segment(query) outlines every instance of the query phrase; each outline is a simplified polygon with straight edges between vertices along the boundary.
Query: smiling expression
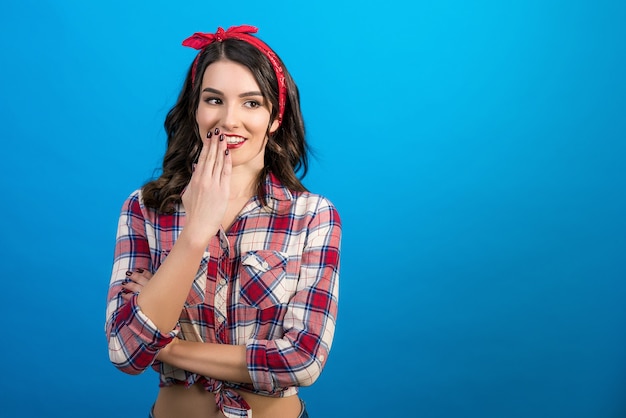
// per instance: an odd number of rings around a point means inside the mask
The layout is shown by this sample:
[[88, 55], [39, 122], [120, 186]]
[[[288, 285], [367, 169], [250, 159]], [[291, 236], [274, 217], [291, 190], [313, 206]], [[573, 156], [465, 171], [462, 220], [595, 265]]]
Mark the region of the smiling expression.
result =
[[271, 134], [277, 129], [278, 123], [276, 119], [270, 124], [271, 104], [263, 95], [259, 86], [250, 70], [245, 66], [235, 62], [222, 59], [211, 64], [207, 67], [203, 76], [199, 103], [196, 113], [196, 119], [200, 134], [204, 135], [218, 127], [227, 142], [231, 155], [233, 167], [245, 167], [255, 170], [261, 170], [264, 165], [264, 156], [268, 130]]

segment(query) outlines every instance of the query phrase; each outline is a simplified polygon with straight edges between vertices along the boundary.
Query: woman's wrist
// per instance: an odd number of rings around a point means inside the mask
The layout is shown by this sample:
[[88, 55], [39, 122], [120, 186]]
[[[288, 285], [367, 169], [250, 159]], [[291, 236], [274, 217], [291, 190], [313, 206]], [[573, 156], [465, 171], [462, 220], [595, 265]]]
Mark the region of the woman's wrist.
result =
[[182, 244], [178, 246], [184, 246], [186, 250], [193, 252], [204, 252], [208, 246], [211, 238], [217, 234], [219, 227], [215, 227], [212, 234], [203, 233], [205, 234], [200, 234], [197, 232], [198, 228], [191, 227], [187, 225], [180, 234], [176, 242]]
[[173, 356], [172, 351], [174, 347], [175, 346], [179, 344], [181, 340], [175, 337], [175, 338], [171, 339], [173, 340], [160, 350], [156, 357], [156, 359], [165, 363], [171, 363], [172, 361]]

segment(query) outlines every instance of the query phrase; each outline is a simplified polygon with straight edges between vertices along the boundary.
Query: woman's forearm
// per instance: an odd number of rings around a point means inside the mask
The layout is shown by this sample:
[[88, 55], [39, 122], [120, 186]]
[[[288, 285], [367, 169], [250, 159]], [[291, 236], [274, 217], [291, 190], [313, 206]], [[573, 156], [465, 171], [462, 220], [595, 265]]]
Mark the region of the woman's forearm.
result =
[[184, 229], [167, 257], [151, 279], [143, 288], [137, 298], [137, 303], [143, 312], [155, 325], [161, 332], [168, 332], [174, 328], [178, 320], [185, 301], [187, 297], [205, 251], [207, 245], [202, 242], [195, 242], [186, 236]]
[[157, 359], [161, 361], [190, 372], [220, 380], [242, 383], [253, 383], [248, 371], [246, 359], [246, 347], [242, 345], [234, 345], [184, 341], [176, 338], [158, 354]]

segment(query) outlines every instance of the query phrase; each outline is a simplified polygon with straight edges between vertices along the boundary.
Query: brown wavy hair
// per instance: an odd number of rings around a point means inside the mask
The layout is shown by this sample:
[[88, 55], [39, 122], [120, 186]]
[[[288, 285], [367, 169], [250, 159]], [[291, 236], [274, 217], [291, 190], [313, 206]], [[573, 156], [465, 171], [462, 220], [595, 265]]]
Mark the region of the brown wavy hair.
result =
[[287, 94], [283, 118], [280, 126], [273, 134], [268, 133], [271, 123], [278, 115], [278, 83], [271, 63], [257, 48], [244, 41], [233, 39], [228, 39], [211, 44], [201, 51], [197, 62], [196, 79], [192, 80], [192, 67], [190, 66], [180, 94], [176, 103], [167, 115], [164, 124], [167, 135], [167, 147], [163, 160], [162, 171], [159, 177], [146, 183], [142, 188], [144, 204], [162, 213], [173, 213], [176, 205], [181, 202], [181, 194], [191, 179], [193, 163], [198, 159], [202, 144], [196, 120], [196, 111], [199, 105], [201, 84], [205, 70], [211, 64], [223, 58], [243, 65], [251, 71], [265, 99], [271, 103], [271, 115], [267, 130], [269, 138], [266, 145], [264, 167], [257, 179], [257, 196], [265, 206], [266, 200], [264, 184], [267, 175], [271, 172], [289, 189], [295, 191], [307, 191], [301, 181], [307, 173], [309, 148], [305, 138], [305, 129], [300, 107], [299, 90], [282, 61], [278, 58], [284, 71]]

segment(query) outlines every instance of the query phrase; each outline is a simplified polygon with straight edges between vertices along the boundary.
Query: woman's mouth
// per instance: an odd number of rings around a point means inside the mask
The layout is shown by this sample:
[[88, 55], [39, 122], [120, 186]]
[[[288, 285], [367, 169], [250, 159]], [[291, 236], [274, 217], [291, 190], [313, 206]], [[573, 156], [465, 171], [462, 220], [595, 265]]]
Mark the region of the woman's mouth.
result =
[[237, 136], [231, 136], [225, 135], [225, 139], [227, 143], [227, 148], [230, 149], [234, 149], [240, 147], [245, 142], [245, 138]]

